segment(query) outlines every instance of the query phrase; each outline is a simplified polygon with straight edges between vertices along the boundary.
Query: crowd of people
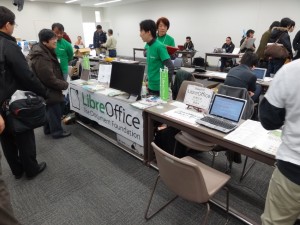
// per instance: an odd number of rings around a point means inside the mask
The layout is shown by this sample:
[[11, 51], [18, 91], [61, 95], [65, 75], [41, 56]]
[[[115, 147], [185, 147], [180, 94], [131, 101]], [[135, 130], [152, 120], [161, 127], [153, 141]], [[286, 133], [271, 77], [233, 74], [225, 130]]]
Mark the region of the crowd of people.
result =
[[[243, 54], [240, 64], [234, 67], [228, 72], [225, 84], [231, 86], [246, 88], [254, 102], [259, 102], [259, 97], [261, 93], [261, 86], [256, 83], [256, 78], [251, 70], [257, 65], [268, 68], [268, 75], [276, 73], [275, 79], [260, 104], [259, 112], [262, 125], [267, 129], [276, 129], [285, 126], [283, 130], [283, 143], [280, 147], [277, 154], [277, 166], [271, 179], [264, 212], [261, 218], [263, 225], [293, 224], [299, 215], [300, 209], [300, 150], [298, 122], [299, 106], [297, 91], [300, 85], [295, 81], [300, 70], [300, 30], [291, 43], [289, 33], [294, 31], [295, 22], [288, 18], [284, 18], [280, 21], [274, 21], [267, 31], [263, 34], [257, 51], [254, 43], [249, 46], [247, 42], [254, 37], [254, 30], [249, 29], [240, 42], [240, 49]], [[32, 91], [46, 99], [46, 111], [47, 121], [44, 127], [44, 135], [51, 135], [54, 139], [69, 137], [71, 133], [62, 127], [61, 120], [67, 97], [63, 95], [63, 90], [67, 89], [68, 64], [73, 58], [73, 48], [62, 24], [54, 23], [50, 29], [42, 29], [38, 34], [39, 42], [33, 46], [26, 60], [12, 35], [15, 27], [15, 14], [5, 7], [0, 6], [0, 38], [3, 43], [2, 50], [5, 60], [4, 64], [5, 70], [1, 71], [0, 84], [0, 139], [4, 155], [15, 178], [19, 179], [25, 175], [29, 179], [33, 179], [46, 169], [46, 162], [38, 162], [36, 158], [36, 149], [35, 138], [33, 129], [16, 134], [12, 130], [6, 116], [7, 101], [17, 89]], [[145, 50], [147, 59], [148, 92], [152, 95], [159, 95], [160, 87], [160, 69], [168, 67], [169, 83], [172, 87], [172, 77], [174, 73], [174, 67], [172, 59], [177, 56], [168, 53], [166, 46], [175, 46], [175, 39], [166, 33], [171, 25], [167, 18], [161, 17], [156, 22], [152, 20], [144, 20], [139, 23], [140, 37], [145, 43]], [[108, 38], [101, 25], [97, 25], [93, 40], [93, 45], [96, 51], [97, 55], [108, 52], [109, 57], [117, 57], [116, 49], [117, 41], [113, 35], [113, 29], [108, 29]], [[0, 222], [4, 224], [20, 224], [14, 216], [7, 188], [1, 176], [1, 165], [0, 167]], [[263, 53], [266, 45], [277, 41], [284, 46], [290, 54], [286, 59], [266, 58]], [[228, 53], [232, 53], [235, 47], [229, 35], [222, 47]], [[184, 50], [194, 50], [194, 45], [188, 35], [184, 46]], [[222, 72], [228, 62], [228, 58], [221, 58], [221, 68]], [[81, 36], [78, 36], [75, 46], [84, 46]], [[292, 46], [296, 52], [293, 56]]]

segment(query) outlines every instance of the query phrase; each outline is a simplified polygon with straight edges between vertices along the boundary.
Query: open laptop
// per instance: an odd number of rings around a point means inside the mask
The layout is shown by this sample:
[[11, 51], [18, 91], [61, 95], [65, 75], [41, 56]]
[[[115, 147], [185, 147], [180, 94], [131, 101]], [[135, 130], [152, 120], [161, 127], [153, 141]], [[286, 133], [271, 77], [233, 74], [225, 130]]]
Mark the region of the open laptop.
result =
[[247, 102], [246, 100], [232, 97], [218, 94], [215, 94], [210, 107], [209, 114], [200, 119], [196, 121], [197, 123], [219, 131], [224, 133], [228, 133], [233, 130], [237, 127], [242, 115]]
[[174, 63], [174, 69], [180, 69], [182, 65], [183, 61], [183, 59], [181, 58], [175, 58]]
[[267, 70], [268, 69], [262, 68], [255, 68], [254, 67], [253, 72], [257, 78], [258, 81], [263, 81], [265, 77]]

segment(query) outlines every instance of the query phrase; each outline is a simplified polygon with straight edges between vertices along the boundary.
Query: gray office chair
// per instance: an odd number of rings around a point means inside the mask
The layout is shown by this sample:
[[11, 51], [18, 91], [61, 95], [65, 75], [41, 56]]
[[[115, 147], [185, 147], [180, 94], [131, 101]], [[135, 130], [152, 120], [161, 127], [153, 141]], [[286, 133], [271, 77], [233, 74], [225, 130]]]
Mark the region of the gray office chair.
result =
[[[202, 224], [206, 224], [210, 210], [209, 200], [223, 187], [227, 193], [226, 204], [227, 216], [226, 225], [229, 219], [228, 215], [229, 207], [229, 193], [228, 188], [224, 187], [229, 180], [230, 176], [214, 169], [188, 156], [183, 158], [178, 158], [161, 149], [153, 142], [151, 144], [155, 153], [159, 170], [159, 174], [155, 182], [145, 214], [145, 219], [149, 220], [177, 198], [178, 196], [182, 198], [193, 202], [206, 204], [207, 208]], [[152, 199], [159, 180], [159, 177], [169, 189], [177, 195], [149, 216], [148, 214]]]
[[[213, 150], [216, 146], [216, 144], [203, 140], [188, 133], [183, 131], [180, 131], [179, 133], [175, 135], [175, 145], [173, 155], [175, 155], [175, 153], [177, 146], [177, 142], [178, 142], [185, 146], [188, 150], [191, 149], [202, 152], [211, 152], [213, 156], [212, 163], [212, 167], [213, 167], [215, 159], [217, 152], [213, 151]], [[200, 83], [192, 81], [183, 81], [180, 87], [176, 100], [179, 101], [183, 102], [187, 88], [188, 85], [194, 85], [202, 87], [204, 86]]]
[[[245, 88], [234, 87], [222, 84], [221, 84], [218, 89], [218, 93], [221, 94], [230, 96], [247, 100], [247, 103], [242, 116], [242, 119], [246, 120], [251, 118], [254, 112], [255, 103], [254, 102], [249, 95], [247, 89]], [[240, 179], [241, 182], [243, 179], [251, 169], [254, 165], [256, 161], [254, 160], [252, 164], [246, 169], [247, 162], [248, 160], [248, 156], [246, 156], [242, 172]], [[233, 154], [232, 158], [233, 157], [240, 157], [240, 153], [226, 153], [229, 154]], [[229, 168], [230, 171], [232, 167], [232, 160], [228, 163], [230, 163]]]

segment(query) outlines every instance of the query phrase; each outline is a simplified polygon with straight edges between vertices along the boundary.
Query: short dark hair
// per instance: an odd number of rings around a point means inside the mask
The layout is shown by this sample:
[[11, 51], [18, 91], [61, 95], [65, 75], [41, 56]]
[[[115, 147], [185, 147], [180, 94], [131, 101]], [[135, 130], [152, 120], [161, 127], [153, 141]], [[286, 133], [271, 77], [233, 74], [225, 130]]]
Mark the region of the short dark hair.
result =
[[249, 29], [248, 31], [247, 29], [246, 36], [249, 37], [252, 32], [254, 35], [255, 31], [251, 29]]
[[191, 38], [192, 37], [188, 36], [185, 38], [191, 40]]
[[57, 35], [51, 30], [49, 29], [43, 29], [39, 32], [38, 37], [39, 35], [39, 41], [40, 43], [44, 42], [48, 42], [51, 39]]
[[286, 17], [284, 18], [282, 18], [280, 22], [280, 26], [283, 27], [290, 27], [288, 26], [292, 25], [292, 20], [290, 18]]
[[53, 31], [56, 27], [59, 31], [64, 31], [64, 26], [60, 23], [53, 23], [52, 25], [52, 29]]
[[258, 55], [255, 53], [250, 51], [246, 51], [248, 52], [245, 52], [241, 59], [241, 64], [247, 65], [248, 67], [252, 67], [257, 65], [258, 61]]
[[0, 6], [0, 28], [3, 28], [8, 21], [11, 25], [15, 24], [15, 15], [12, 11], [7, 8], [3, 6]]
[[156, 25], [154, 21], [149, 19], [150, 20], [144, 20], [141, 22], [140, 23], [140, 28], [141, 32], [143, 30], [146, 32], [150, 31], [151, 34], [154, 39], [156, 36]]
[[225, 37], [229, 39], [230, 39], [231, 42], [231, 38], [229, 35], [228, 37]]
[[280, 26], [280, 22], [279, 21], [275, 21], [270, 25], [269, 30], [271, 30], [275, 27], [279, 27]]
[[165, 17], [161, 17], [157, 20], [156, 25], [157, 30], [159, 26], [159, 24], [162, 22], [166, 27], [167, 25], [167, 29], [169, 29], [170, 25], [170, 24], [169, 20]]
[[101, 25], [97, 25], [96, 27], [97, 31], [98, 29], [102, 29], [102, 26]]
[[108, 34], [113, 34], [113, 30], [112, 29], [108, 29]]

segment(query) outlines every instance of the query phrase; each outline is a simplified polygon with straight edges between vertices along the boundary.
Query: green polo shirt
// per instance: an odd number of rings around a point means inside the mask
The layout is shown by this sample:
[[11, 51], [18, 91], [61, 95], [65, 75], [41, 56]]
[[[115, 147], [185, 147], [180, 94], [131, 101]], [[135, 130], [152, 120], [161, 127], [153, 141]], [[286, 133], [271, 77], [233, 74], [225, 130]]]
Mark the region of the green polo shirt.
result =
[[60, 63], [61, 71], [62, 69], [63, 74], [68, 74], [68, 62], [72, 60], [73, 58], [73, 49], [70, 43], [66, 41], [66, 40], [62, 38], [62, 39], [57, 41], [57, 45], [55, 51], [58, 59]]
[[164, 61], [170, 58], [170, 57], [165, 46], [160, 42], [156, 40], [153, 43], [147, 46], [147, 63], [148, 69], [147, 67], [148, 83], [148, 88], [154, 91], [159, 91], [160, 87], [160, 68], [164, 68], [163, 61]]
[[174, 38], [170, 36], [167, 34], [163, 36], [157, 36], [157, 40], [158, 40], [163, 44], [167, 46], [170, 46], [175, 47], [175, 43]]

